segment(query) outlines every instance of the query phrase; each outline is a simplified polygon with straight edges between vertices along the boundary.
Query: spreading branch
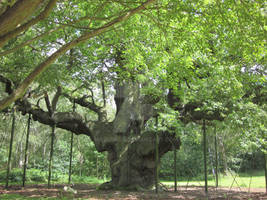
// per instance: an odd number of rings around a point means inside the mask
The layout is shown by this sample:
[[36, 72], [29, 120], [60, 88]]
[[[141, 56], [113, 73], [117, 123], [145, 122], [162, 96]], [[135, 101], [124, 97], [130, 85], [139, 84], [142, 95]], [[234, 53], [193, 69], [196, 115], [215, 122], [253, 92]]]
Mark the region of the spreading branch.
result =
[[[94, 93], [92, 89], [90, 88], [87, 89], [90, 91], [91, 95], [88, 97], [91, 97], [92, 103], [95, 104], [94, 95]], [[83, 98], [87, 97], [89, 96], [85, 96]]]
[[[13, 6], [9, 9], [1, 16], [0, 17], [3, 18], [3, 22], [0, 25], [0, 30], [4, 29], [4, 30], [0, 32], [0, 47], [3, 47], [4, 44], [11, 39], [15, 37], [22, 32], [26, 30], [35, 24], [44, 19], [48, 16], [56, 4], [58, 0], [50, 0], [44, 10], [36, 17], [18, 27], [16, 26], [18, 25], [30, 16], [31, 16], [36, 9], [43, 1], [44, 0], [20, 0]], [[20, 14], [21, 15], [22, 13], [23, 17], [21, 18]], [[11, 23], [11, 25], [7, 24]], [[7, 27], [6, 29], [3, 27]]]
[[26, 19], [33, 15], [33, 14], [37, 8], [42, 2], [42, 0], [17, 0], [14, 5], [10, 5], [6, 7], [4, 12], [0, 14], [0, 36], [6, 35], [6, 34], [15, 29], [18, 25], [23, 23]]
[[[80, 19], [74, 20], [64, 24], [56, 23], [61, 25], [53, 29], [47, 31], [33, 38], [22, 43], [18, 45], [13, 48], [7, 50], [0, 53], [0, 56], [5, 56], [18, 50], [19, 49], [31, 44], [32, 43], [42, 38], [55, 32], [65, 28], [66, 27], [76, 27], [75, 24], [85, 20], [91, 19], [89, 20], [104, 21], [105, 21], [113, 17], [114, 16], [111, 16], [107, 18], [99, 18], [87, 16], [83, 16], [85, 17], [81, 17]], [[55, 23], [54, 21], [53, 23]]]
[[74, 102], [74, 103], [79, 105], [85, 108], [87, 108], [94, 112], [98, 115], [98, 121], [107, 121], [107, 114], [105, 108], [105, 107], [98, 106], [98, 105], [93, 102], [91, 102], [87, 100], [88, 96], [84, 95], [84, 96], [80, 98], [76, 98], [72, 97], [69, 95], [65, 93], [62, 95], [67, 98], [70, 102]]
[[176, 110], [180, 112], [180, 118], [183, 122], [187, 123], [188, 122], [193, 121], [197, 122], [204, 119], [209, 120], [217, 120], [221, 121], [225, 119], [224, 118], [223, 115], [228, 114], [226, 113], [230, 111], [225, 111], [220, 109], [216, 109], [207, 111], [203, 110], [199, 110], [203, 107], [204, 103], [202, 102], [189, 102], [185, 104], [182, 104], [181, 99], [176, 95], [174, 93], [173, 89], [169, 89], [169, 92], [167, 98], [169, 106], [175, 110]]
[[57, 111], [56, 110], [56, 107], [60, 96], [62, 92], [62, 90], [60, 86], [59, 87], [58, 85], [57, 90], [52, 101], [52, 103], [51, 107], [53, 112]]
[[65, 27], [66, 26], [61, 26], [59, 27], [58, 27], [54, 29], [52, 29], [37, 36], [18, 45], [13, 48], [10, 49], [2, 52], [0, 53], [0, 57], [3, 56], [5, 56], [18, 50], [28, 45], [29, 45], [35, 41], [36, 41], [44, 37]]
[[108, 150], [108, 144], [104, 142], [104, 141], [112, 130], [112, 124], [110, 123], [97, 121], [95, 122], [93, 121], [87, 122], [76, 112], [54, 112], [52, 117], [49, 112], [44, 110], [33, 105], [26, 100], [28, 99], [24, 99], [16, 102], [19, 111], [20, 111], [24, 114], [28, 113], [32, 115], [33, 119], [43, 124], [51, 126], [54, 125], [59, 128], [70, 131], [78, 135], [83, 134], [88, 135], [95, 144], [98, 151], [102, 152]]
[[46, 92], [45, 97], [45, 101], [48, 112], [50, 117], [52, 117], [53, 113], [51, 105], [48, 94]]
[[147, 1], [138, 7], [129, 11], [129, 12], [112, 20], [101, 27], [93, 31], [84, 33], [83, 35], [76, 39], [64, 45], [33, 70], [21, 83], [13, 92], [12, 94], [0, 101], [0, 110], [1, 110], [7, 107], [13, 102], [22, 97], [26, 90], [33, 81], [45, 70], [58, 58], [72, 48], [96, 36], [108, 31], [114, 26], [126, 20], [135, 14], [146, 8], [149, 5], [155, 2], [157, 0], [147, 0]]
[[104, 104], [104, 108], [106, 105], [106, 97], [105, 86], [104, 81], [101, 81], [102, 93], [103, 100]]

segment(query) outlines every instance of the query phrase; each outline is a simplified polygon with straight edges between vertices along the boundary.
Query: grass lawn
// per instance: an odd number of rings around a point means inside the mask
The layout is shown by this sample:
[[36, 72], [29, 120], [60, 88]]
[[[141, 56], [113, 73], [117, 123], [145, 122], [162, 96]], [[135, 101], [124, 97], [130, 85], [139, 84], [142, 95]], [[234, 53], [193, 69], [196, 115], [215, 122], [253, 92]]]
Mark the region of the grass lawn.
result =
[[[27, 183], [28, 187], [24, 188], [16, 189], [9, 191], [11, 193], [6, 193], [0, 194], [0, 199], [7, 200], [40, 200], [44, 199], [51, 200], [61, 199], [66, 200], [73, 199], [75, 194], [64, 194], [60, 192], [64, 190], [62, 190], [61, 185], [56, 186], [55, 188], [49, 189], [45, 187], [46, 182], [34, 182], [28, 181]], [[134, 195], [128, 191], [124, 193], [118, 193], [116, 197], [115, 193], [112, 191], [103, 191], [101, 192], [95, 189], [95, 185], [102, 183], [107, 180], [100, 180], [96, 178], [92, 177], [85, 177], [73, 176], [73, 183], [86, 183], [84, 184], [76, 185], [76, 189], [77, 193], [75, 199], [89, 199], [88, 193], [95, 199], [110, 199], [111, 195], [115, 195], [112, 199], [129, 199], [129, 195], [131, 196]], [[220, 175], [219, 180], [219, 187], [236, 187], [249, 188], [249, 185], [252, 188], [265, 188], [265, 178], [263, 170], [262, 172], [257, 172], [246, 174], [231, 175], [229, 172], [227, 176]], [[204, 186], [204, 181], [197, 177], [189, 181], [178, 181], [178, 186]], [[58, 175], [58, 180], [54, 180], [52, 184], [63, 184], [67, 182], [68, 175]], [[195, 199], [201, 199], [199, 196], [199, 188], [194, 190], [190, 190], [188, 194], [187, 193], [183, 194], [186, 200], [187, 194], [191, 197], [194, 195]], [[174, 181], [167, 181], [163, 180], [160, 182], [169, 187], [174, 187]], [[208, 186], [215, 186], [215, 182], [212, 175], [209, 175]], [[38, 174], [41, 176], [32, 176], [35, 174], [32, 172], [28, 174], [33, 178], [41, 179], [42, 173]], [[143, 192], [140, 193], [136, 192], [135, 194], [138, 200], [140, 199]], [[38, 184], [42, 183], [43, 186], [35, 188], [35, 185], [29, 186], [34, 183]], [[17, 182], [10, 182], [10, 185], [20, 185], [21, 181]], [[169, 195], [177, 195], [174, 193], [168, 193], [166, 199]], [[246, 195], [247, 193], [238, 194], [234, 193], [232, 194], [239, 195]], [[152, 194], [148, 192], [148, 196], [155, 193], [152, 190]], [[219, 195], [223, 195], [225, 193], [218, 193]], [[87, 184], [94, 184], [91, 187]], [[233, 181], [235, 176], [236, 176], [236, 181]], [[0, 185], [4, 185], [3, 181]], [[165, 200], [165, 197], [160, 198]], [[100, 193], [103, 196], [99, 196]]]
[[[222, 187], [241, 187], [250, 188], [248, 187], [255, 188], [264, 188], [265, 186], [265, 178], [263, 170], [262, 172], [256, 172], [249, 174], [241, 174], [237, 175], [233, 173], [232, 175], [229, 173], [225, 175], [220, 174], [219, 179], [219, 186]], [[186, 181], [179, 181], [179, 176], [178, 178], [177, 185], [180, 186], [187, 186], [185, 185], [192, 186], [204, 186], [205, 182], [204, 183], [204, 178], [201, 180], [196, 180], [190, 181], [192, 180]], [[164, 180], [160, 182], [168, 186], [174, 186], [174, 181], [166, 181]], [[211, 186], [215, 186], [215, 179], [213, 178], [209, 180], [208, 181], [208, 185]], [[234, 180], [235, 177], [235, 182]]]

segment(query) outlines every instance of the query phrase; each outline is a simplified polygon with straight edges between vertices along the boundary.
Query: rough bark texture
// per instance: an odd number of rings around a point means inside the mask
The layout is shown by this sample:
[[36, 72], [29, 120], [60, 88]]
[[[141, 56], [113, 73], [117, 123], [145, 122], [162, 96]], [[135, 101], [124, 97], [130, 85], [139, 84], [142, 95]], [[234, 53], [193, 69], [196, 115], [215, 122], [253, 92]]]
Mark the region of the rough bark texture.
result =
[[43, 0], [19, 0], [13, 5], [8, 6], [2, 9], [6, 11], [4, 12], [0, 15], [0, 36], [2, 36], [13, 30], [18, 26], [22, 24], [31, 16], [32, 16], [37, 7], [42, 3], [43, 3]]
[[[111, 152], [109, 149], [109, 154], [108, 158], [110, 163], [112, 178], [112, 182], [104, 184], [101, 188], [107, 189], [112, 188], [118, 188], [137, 189], [148, 188], [153, 185], [154, 181], [154, 176], [156, 164], [155, 161], [155, 133], [151, 132], [147, 132], [142, 134], [140, 138], [138, 138], [133, 142], [131, 144], [131, 137], [126, 137], [122, 135], [116, 145], [112, 148]], [[172, 149], [172, 142], [174, 143], [176, 148], [179, 148], [181, 142], [168, 132], [159, 132], [159, 157], [163, 156], [164, 154]]]

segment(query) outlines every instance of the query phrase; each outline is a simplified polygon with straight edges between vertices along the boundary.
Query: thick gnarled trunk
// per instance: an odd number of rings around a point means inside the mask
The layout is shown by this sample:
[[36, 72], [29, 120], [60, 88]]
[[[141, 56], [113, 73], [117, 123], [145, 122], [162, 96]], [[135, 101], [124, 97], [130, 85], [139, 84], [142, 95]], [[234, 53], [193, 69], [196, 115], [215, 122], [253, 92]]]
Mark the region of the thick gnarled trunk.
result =
[[159, 157], [163, 156], [164, 154], [172, 149], [173, 145], [178, 149], [180, 146], [180, 140], [175, 138], [175, 135], [173, 135], [168, 132], [144, 132], [141, 137], [135, 138], [135, 141], [132, 142], [133, 138], [127, 137], [122, 136], [113, 149], [108, 150], [109, 155], [108, 157], [110, 164], [112, 178], [111, 182], [102, 185], [100, 188], [107, 189], [115, 188], [118, 189], [134, 189], [132, 190], [146, 189], [150, 188], [154, 182], [155, 169], [156, 165], [155, 158], [155, 134], [159, 134]]
[[180, 141], [176, 138], [174, 134], [167, 132], [152, 132], [145, 129], [146, 122], [157, 115], [156, 111], [153, 108], [154, 103], [148, 102], [149, 98], [140, 94], [140, 85], [135, 82], [126, 82], [128, 83], [119, 84], [115, 87], [116, 91], [115, 100], [117, 111], [114, 120], [110, 122], [107, 119], [104, 107], [96, 105], [94, 101], [90, 102], [87, 98], [74, 99], [66, 95], [65, 96], [81, 106], [92, 110], [98, 114], [98, 121], [94, 121], [86, 122], [78, 113], [72, 112], [56, 112], [51, 116], [49, 112], [32, 106], [26, 101], [20, 101], [20, 111], [23, 113], [31, 113], [34, 119], [44, 124], [51, 125], [68, 130], [76, 134], [86, 134], [91, 138], [95, 145], [97, 151], [102, 152], [107, 151], [110, 165], [112, 180], [108, 183], [103, 184], [100, 188], [107, 189], [134, 189], [132, 190], [146, 189], [152, 186], [154, 182], [154, 176], [156, 164], [155, 159], [155, 134], [159, 134], [159, 156], [162, 157], [167, 152], [173, 149], [173, 145], [177, 150], [180, 146]]
[[[160, 157], [165, 153], [172, 150], [173, 144], [177, 150], [180, 146], [180, 141], [176, 139], [175, 135], [168, 132], [154, 132], [144, 131], [144, 126], [148, 119], [157, 115], [152, 106], [154, 105], [144, 99], [148, 99], [140, 96], [140, 85], [133, 82], [116, 86], [116, 91], [115, 100], [117, 107], [116, 117], [112, 123], [112, 128], [110, 127], [111, 132], [102, 137], [101, 147], [105, 146], [105, 150], [108, 151], [108, 158], [110, 165], [112, 180], [109, 182], [104, 184], [99, 188], [108, 189], [112, 188], [123, 189], [143, 189], [151, 187], [154, 182], [154, 176], [156, 164], [155, 159], [155, 134], [159, 134], [159, 155]], [[95, 140], [96, 146], [98, 149], [99, 143]], [[103, 146], [103, 137], [105, 141]]]

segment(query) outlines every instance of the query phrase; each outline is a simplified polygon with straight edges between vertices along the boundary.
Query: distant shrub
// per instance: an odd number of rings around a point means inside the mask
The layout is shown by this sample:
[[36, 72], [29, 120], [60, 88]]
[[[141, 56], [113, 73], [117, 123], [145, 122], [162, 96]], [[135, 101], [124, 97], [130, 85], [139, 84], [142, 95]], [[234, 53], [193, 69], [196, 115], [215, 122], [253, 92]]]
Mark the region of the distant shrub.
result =
[[[46, 180], [46, 173], [40, 170], [36, 169], [28, 169], [26, 175], [26, 181], [41, 182], [45, 182]], [[22, 182], [23, 176], [23, 169], [17, 168], [15, 168], [11, 170], [9, 176], [9, 181], [14, 182]], [[1, 170], [0, 173], [0, 182], [4, 182], [6, 179], [6, 170]]]
[[[39, 169], [34, 169], [32, 168], [27, 170], [26, 177], [26, 181], [29, 182], [39, 183], [43, 183], [47, 182], [48, 174], [46, 171], [43, 171]], [[77, 183], [91, 183], [98, 184], [102, 183], [107, 180], [101, 180], [95, 177], [73, 175], [72, 178], [72, 182]], [[15, 168], [10, 171], [9, 182], [20, 183], [22, 182], [23, 173], [23, 169], [17, 168]], [[51, 181], [61, 183], [66, 183], [68, 180], [68, 174], [64, 174], [56, 171], [52, 171]], [[0, 182], [2, 182], [2, 183], [6, 181], [6, 170], [0, 170]]]
[[[23, 174], [22, 169], [20, 169], [14, 168], [16, 169], [12, 169], [10, 172], [9, 177], [9, 181], [13, 182], [17, 182], [22, 181]], [[1, 170], [0, 173], [0, 182], [4, 182], [6, 179], [6, 170]]]
[[36, 182], [46, 182], [47, 178], [46, 180], [46, 173], [38, 169], [30, 169], [27, 171], [27, 175], [31, 181]]

